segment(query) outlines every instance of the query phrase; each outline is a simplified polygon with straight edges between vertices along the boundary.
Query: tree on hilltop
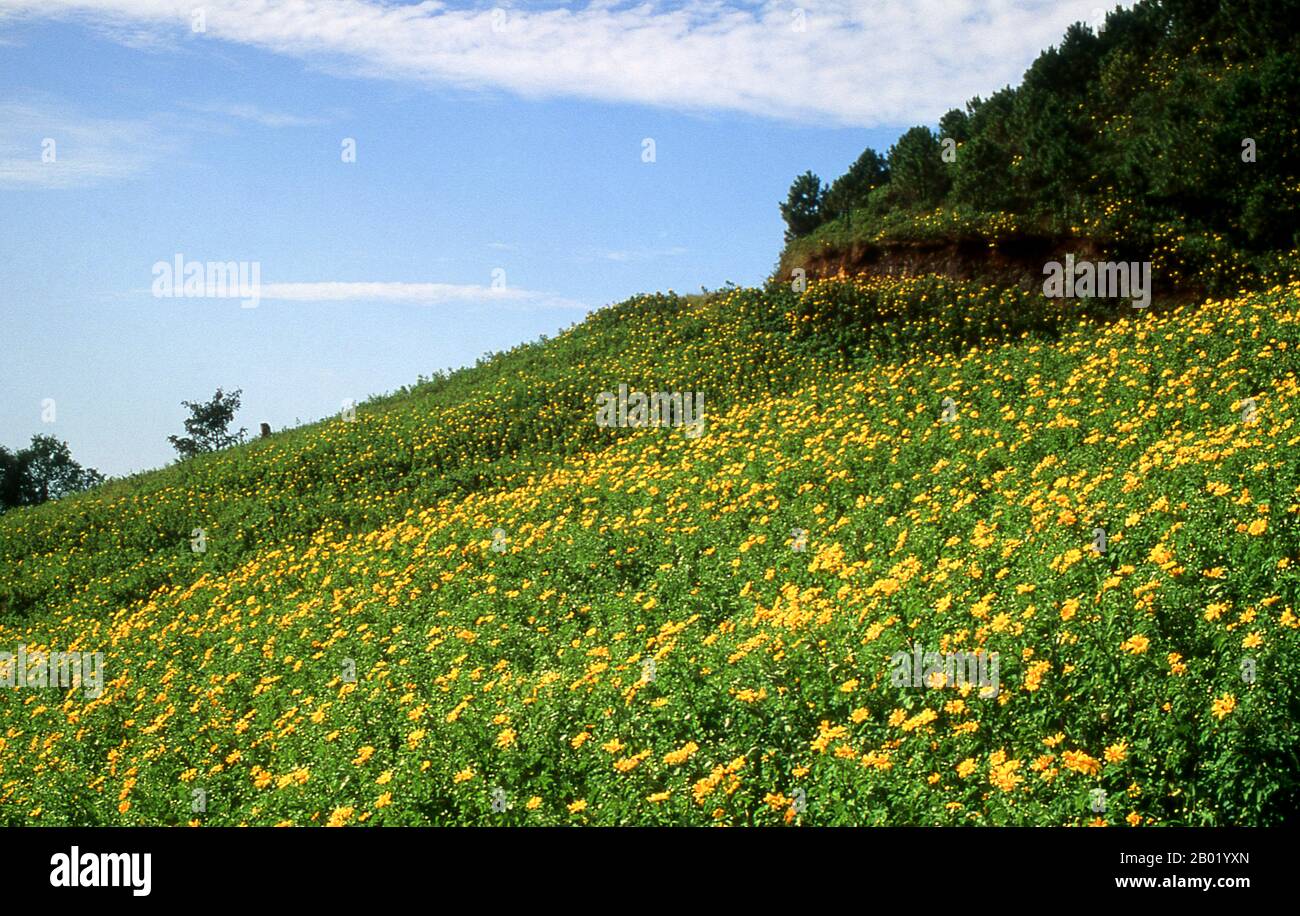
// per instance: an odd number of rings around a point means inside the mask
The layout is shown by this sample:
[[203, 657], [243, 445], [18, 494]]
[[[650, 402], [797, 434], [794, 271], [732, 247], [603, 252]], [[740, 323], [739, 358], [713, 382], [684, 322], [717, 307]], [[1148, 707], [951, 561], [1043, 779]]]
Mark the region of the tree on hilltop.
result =
[[244, 442], [246, 429], [241, 427], [237, 432], [229, 433], [229, 428], [240, 406], [241, 388], [227, 394], [219, 387], [211, 400], [205, 403], [185, 401], [181, 402], [192, 414], [183, 422], [188, 435], [183, 437], [169, 436], [168, 440], [176, 450], [182, 461], [198, 454], [216, 451]]

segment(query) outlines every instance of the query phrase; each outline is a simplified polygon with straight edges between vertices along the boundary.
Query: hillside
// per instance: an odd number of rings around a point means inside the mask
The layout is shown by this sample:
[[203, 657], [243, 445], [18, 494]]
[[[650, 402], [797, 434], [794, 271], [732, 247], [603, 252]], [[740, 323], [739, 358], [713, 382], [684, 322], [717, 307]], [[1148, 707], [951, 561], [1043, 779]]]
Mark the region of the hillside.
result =
[[[801, 295], [783, 284], [693, 297], [643, 296], [599, 312], [568, 332], [359, 409], [356, 423], [333, 420], [0, 518], [0, 647], [105, 653], [103, 692], [13, 690], [0, 705], [0, 815], [7, 824], [699, 823], [1257, 824], [1283, 821], [1297, 808], [1300, 463], [1296, 463], [1300, 283], [1181, 307], [1118, 310], [940, 277], [815, 282]], [[705, 392], [705, 431], [601, 428], [594, 419], [597, 396], [624, 383], [641, 390]], [[998, 653], [997, 692], [895, 686], [891, 656], [914, 649]], [[204, 528], [206, 552], [190, 549], [193, 529]]]

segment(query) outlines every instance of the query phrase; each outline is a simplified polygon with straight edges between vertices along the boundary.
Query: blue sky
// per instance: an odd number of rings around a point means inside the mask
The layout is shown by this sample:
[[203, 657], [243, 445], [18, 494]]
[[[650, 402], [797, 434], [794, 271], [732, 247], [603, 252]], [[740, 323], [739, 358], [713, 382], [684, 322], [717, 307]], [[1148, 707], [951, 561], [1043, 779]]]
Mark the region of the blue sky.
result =
[[[190, 0], [0, 0], [0, 318], [4, 329], [0, 443], [15, 449], [40, 432], [67, 440], [78, 460], [114, 475], [160, 466], [173, 458], [165, 436], [181, 432], [182, 399], [204, 399], [218, 386], [244, 389], [240, 425], [283, 427], [336, 412], [345, 398], [362, 399], [578, 322], [589, 311], [639, 292], [759, 283], [775, 264], [783, 230], [777, 207], [794, 175], [810, 168], [829, 180], [869, 145], [883, 151], [902, 130], [1009, 82], [1073, 20], [1090, 18], [1094, 3], [1041, 0], [775, 3], [407, 4], [362, 0], [311, 3], [208, 2], [197, 32]], [[256, 309], [231, 298], [157, 298], [151, 292], [154, 264], [179, 254], [191, 261], [256, 261], [263, 292]], [[344, 139], [355, 140], [356, 162], [342, 161]], [[44, 399], [55, 401], [55, 422], [41, 419]], [[53, 139], [54, 161], [42, 161], [45, 140]], [[654, 140], [654, 162], [644, 162], [645, 139]]]

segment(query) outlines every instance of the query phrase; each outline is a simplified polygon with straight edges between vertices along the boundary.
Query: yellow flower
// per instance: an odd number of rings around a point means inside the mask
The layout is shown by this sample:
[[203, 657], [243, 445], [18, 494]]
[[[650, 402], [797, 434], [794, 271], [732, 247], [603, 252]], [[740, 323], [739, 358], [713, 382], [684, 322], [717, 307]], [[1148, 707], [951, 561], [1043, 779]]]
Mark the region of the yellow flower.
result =
[[973, 758], [968, 757], [959, 763], [955, 769], [959, 777], [964, 779], [971, 775], [977, 768], [977, 764]]
[[1121, 741], [1106, 748], [1104, 754], [1105, 760], [1110, 763], [1118, 763], [1123, 761], [1127, 756], [1127, 747], [1125, 742]]
[[541, 805], [542, 799], [538, 796], [531, 796], [525, 804], [525, 808], [528, 810], [535, 810]]
[[576, 814], [585, 811], [588, 806], [586, 799], [578, 799], [566, 806], [570, 814]]
[[473, 779], [475, 775], [471, 767], [467, 767], [456, 773], [453, 778], [454, 783], [457, 784], [468, 781]]
[[507, 727], [499, 733], [496, 740], [496, 744], [499, 748], [506, 749], [510, 747], [515, 743], [516, 735], [515, 730]]
[[391, 793], [387, 792], [383, 792], [378, 798], [375, 803], [375, 809], [381, 809], [390, 805], [391, 803]]
[[664, 756], [663, 760], [666, 765], [675, 766], [679, 765], [692, 757], [699, 750], [698, 745], [692, 741], [686, 744], [682, 747], [668, 753]]
[[393, 774], [391, 770], [385, 770], [376, 780], [376, 785], [385, 785], [391, 781]]
[[350, 806], [335, 808], [326, 826], [331, 827], [342, 827], [350, 820], [354, 812], [354, 808]]
[[1143, 635], [1138, 634], [1131, 637], [1120, 646], [1121, 650], [1129, 652], [1136, 655], [1145, 653], [1149, 647], [1150, 643], [1149, 639]]
[[902, 724], [902, 730], [905, 732], [910, 732], [930, 723], [938, 718], [937, 713], [932, 709], [926, 708]]
[[1069, 769], [1088, 775], [1094, 775], [1100, 771], [1100, 762], [1081, 751], [1065, 751], [1062, 756], [1062, 763]]
[[1216, 719], [1222, 719], [1234, 711], [1237, 704], [1237, 700], [1233, 694], [1226, 694], [1222, 697], [1218, 698], [1213, 701], [1211, 710]]
[[1248, 535], [1256, 536], [1263, 534], [1267, 529], [1267, 520], [1262, 518], [1257, 518], [1251, 522], [1247, 528]]
[[616, 770], [621, 773], [627, 773], [637, 768], [642, 761], [649, 757], [651, 751], [647, 750], [635, 755], [625, 757], [615, 761], [613, 765]]
[[371, 758], [375, 752], [374, 746], [363, 746], [359, 751], [357, 757], [352, 760], [352, 765], [359, 766], [364, 764]]

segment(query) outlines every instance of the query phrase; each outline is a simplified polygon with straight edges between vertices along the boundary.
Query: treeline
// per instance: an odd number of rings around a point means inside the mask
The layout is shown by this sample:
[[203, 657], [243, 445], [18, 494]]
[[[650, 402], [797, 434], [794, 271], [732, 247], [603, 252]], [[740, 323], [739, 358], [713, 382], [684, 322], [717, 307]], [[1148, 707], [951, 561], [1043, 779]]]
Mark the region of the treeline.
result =
[[825, 186], [811, 171], [796, 178], [781, 209], [789, 242], [836, 220], [876, 225], [939, 207], [1014, 215], [1019, 229], [1149, 242], [1154, 225], [1173, 223], [1229, 240], [1235, 248], [1258, 251], [1291, 248], [1300, 240], [1300, 55], [1294, 35], [1300, 0], [1143, 0], [1129, 9], [1115, 9], [1096, 30], [1082, 23], [1071, 26], [1058, 46], [1041, 53], [1018, 86], [973, 100], [941, 117], [937, 133], [925, 126], [911, 127], [883, 157], [869, 148], [843, 176]]
[[73, 459], [67, 443], [47, 435], [34, 435], [28, 447], [12, 451], [0, 445], [0, 512], [13, 507], [35, 505], [96, 486], [104, 482], [104, 475], [92, 468], [85, 468]]
[[[12, 451], [0, 445], [0, 511], [21, 506], [33, 506], [98, 486], [106, 481], [105, 476], [95, 469], [84, 467], [73, 458], [67, 443], [48, 435], [34, 435], [28, 447]], [[226, 393], [220, 387], [208, 402], [181, 401], [191, 414], [184, 422], [187, 436], [168, 436], [168, 440], [178, 453], [178, 461], [202, 454], [221, 450], [244, 442], [246, 428], [231, 432], [229, 428], [240, 406], [242, 390]], [[263, 435], [267, 435], [270, 429], [264, 424]]]

